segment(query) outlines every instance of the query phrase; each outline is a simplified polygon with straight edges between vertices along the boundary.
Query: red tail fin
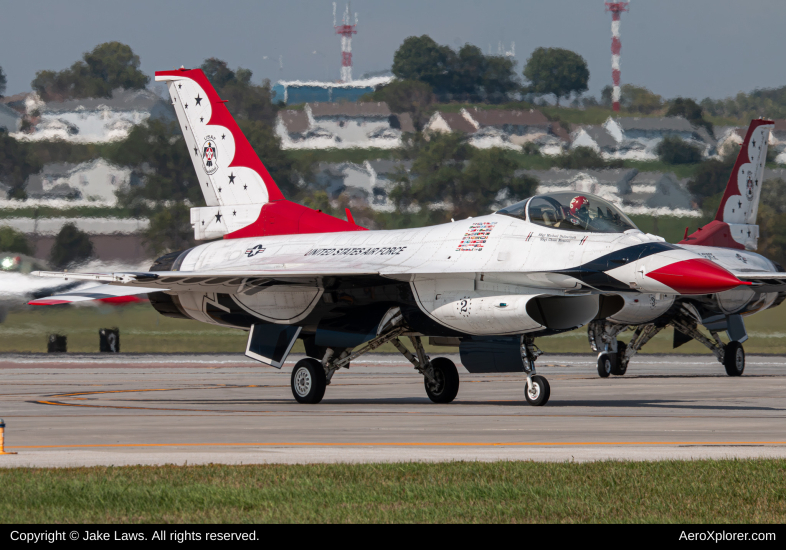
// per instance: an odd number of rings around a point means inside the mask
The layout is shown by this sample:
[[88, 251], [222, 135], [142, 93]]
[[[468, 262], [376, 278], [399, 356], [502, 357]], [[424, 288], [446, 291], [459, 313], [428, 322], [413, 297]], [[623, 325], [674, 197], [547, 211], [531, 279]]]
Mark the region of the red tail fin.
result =
[[753, 250], [757, 249], [758, 229], [756, 221], [763, 177], [763, 172], [766, 161], [769, 133], [774, 124], [772, 120], [758, 119], [751, 122], [739, 153], [717, 212], [715, 220], [684, 239], [679, 244], [721, 247]]
[[156, 72], [156, 81], [166, 81], [174, 106], [207, 206], [191, 209], [191, 220], [197, 241], [220, 237], [231, 238], [288, 234], [348, 231], [363, 229], [356, 225], [287, 201], [240, 129], [227, 108], [201, 69]]

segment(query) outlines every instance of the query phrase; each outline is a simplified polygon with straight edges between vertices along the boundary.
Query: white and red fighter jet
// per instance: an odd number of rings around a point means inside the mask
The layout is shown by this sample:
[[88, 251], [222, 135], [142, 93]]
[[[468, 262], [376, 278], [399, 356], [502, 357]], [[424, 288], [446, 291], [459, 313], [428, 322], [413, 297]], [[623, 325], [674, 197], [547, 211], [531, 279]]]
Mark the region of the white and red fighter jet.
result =
[[[430, 227], [387, 231], [369, 231], [356, 225], [349, 214], [346, 222], [285, 199], [201, 69], [156, 72], [156, 80], [166, 82], [208, 206], [190, 211], [196, 240], [219, 239], [160, 257], [147, 272], [99, 273], [38, 273], [42, 276], [102, 283], [85, 291], [66, 293], [32, 303], [56, 303], [148, 292], [151, 304], [162, 314], [248, 331], [246, 355], [279, 369], [298, 337], [303, 340], [308, 357], [296, 363], [291, 376], [292, 393], [300, 403], [319, 403], [334, 373], [357, 357], [390, 341], [424, 378], [425, 391], [433, 402], [448, 403], [458, 395], [459, 377], [455, 365], [448, 358], [429, 358], [420, 339], [429, 336], [435, 344], [459, 345], [463, 365], [471, 372], [523, 372], [526, 376], [525, 398], [533, 405], [544, 405], [550, 397], [549, 383], [535, 372], [535, 337], [564, 332], [622, 312], [635, 297], [681, 300], [685, 296], [714, 294], [751, 285], [720, 265], [688, 248], [665, 243], [661, 237], [644, 234], [615, 206], [595, 196], [559, 193], [537, 196], [485, 216]], [[411, 353], [399, 339], [409, 337], [415, 351]]]
[[[693, 339], [708, 347], [723, 365], [729, 376], [741, 376], [745, 366], [745, 355], [742, 345], [748, 338], [743, 317], [777, 306], [786, 298], [786, 274], [781, 266], [756, 253], [759, 229], [756, 223], [770, 132], [774, 121], [759, 119], [750, 124], [714, 220], [689, 236], [687, 232], [679, 247], [721, 266], [748, 284], [720, 292], [668, 294], [664, 293], [620, 294], [625, 301], [624, 308], [604, 319], [598, 319], [589, 323], [588, 330], [591, 348], [598, 352], [598, 372], [601, 377], [625, 374], [629, 361], [652, 337], [668, 326], [674, 327], [674, 349]], [[627, 330], [633, 330], [634, 334], [628, 343], [618, 342], [617, 335]], [[718, 334], [726, 331], [729, 341], [725, 344]], [[697, 329], [701, 325], [710, 333], [710, 337]]]

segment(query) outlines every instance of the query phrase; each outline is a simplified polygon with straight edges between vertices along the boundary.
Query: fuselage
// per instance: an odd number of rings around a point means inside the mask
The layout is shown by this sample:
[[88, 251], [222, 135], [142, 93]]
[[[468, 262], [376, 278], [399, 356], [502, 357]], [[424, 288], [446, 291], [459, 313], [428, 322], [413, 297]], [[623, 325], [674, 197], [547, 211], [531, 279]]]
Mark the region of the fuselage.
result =
[[[619, 233], [584, 232], [547, 227], [500, 213], [439, 225], [414, 229], [295, 235], [223, 240], [200, 245], [181, 254], [172, 265], [172, 271], [227, 274], [265, 269], [268, 279], [271, 269], [280, 269], [282, 273], [303, 272], [298, 284], [271, 283], [257, 292], [223, 297], [196, 292], [180, 293], [179, 305], [191, 318], [246, 329], [253, 321], [248, 315], [266, 322], [315, 326], [338, 310], [369, 308], [378, 303], [408, 308], [412, 323], [432, 334], [510, 334], [567, 330], [583, 325], [600, 313], [599, 292], [626, 295], [626, 308], [640, 309], [636, 297], [649, 304], [650, 295], [673, 301], [681, 292], [647, 275], [670, 266], [703, 259], [696, 252], [665, 243], [663, 239], [634, 229]], [[536, 300], [551, 297], [550, 308], [565, 311], [561, 320], [547, 323], [538, 316]], [[355, 274], [350, 283], [332, 275], [339, 272]], [[562, 305], [557, 304], [558, 297], [571, 297]]]

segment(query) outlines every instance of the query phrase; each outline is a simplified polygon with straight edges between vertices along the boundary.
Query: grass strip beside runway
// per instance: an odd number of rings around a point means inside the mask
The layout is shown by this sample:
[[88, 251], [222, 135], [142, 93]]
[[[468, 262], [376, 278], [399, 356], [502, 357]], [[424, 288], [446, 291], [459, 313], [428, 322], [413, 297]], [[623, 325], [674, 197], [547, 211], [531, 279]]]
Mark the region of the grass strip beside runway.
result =
[[495, 462], [299, 465], [115, 467], [56, 469], [0, 469], [0, 513], [4, 523], [153, 522], [323, 522], [346, 523], [379, 522], [677, 522], [719, 523], [786, 522], [786, 460], [752, 460], [569, 463]]

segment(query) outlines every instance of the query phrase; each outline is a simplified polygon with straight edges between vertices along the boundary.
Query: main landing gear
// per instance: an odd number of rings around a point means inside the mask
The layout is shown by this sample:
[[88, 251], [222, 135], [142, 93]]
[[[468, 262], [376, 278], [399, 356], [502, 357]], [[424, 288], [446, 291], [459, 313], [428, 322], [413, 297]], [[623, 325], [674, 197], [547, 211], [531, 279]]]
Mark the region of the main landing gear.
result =
[[[334, 349], [328, 348], [321, 361], [314, 358], [304, 358], [296, 364], [291, 377], [291, 387], [293, 395], [299, 403], [316, 404], [321, 401], [334, 373], [341, 368], [349, 368], [350, 362], [358, 357], [375, 349], [388, 342], [392, 343], [413, 365], [416, 371], [423, 375], [426, 393], [430, 400], [436, 403], [451, 403], [455, 398], [459, 389], [459, 376], [455, 364], [447, 358], [430, 359], [426, 353], [420, 337], [405, 333], [405, 329], [402, 325], [403, 317], [399, 313], [388, 322], [381, 335], [364, 344], [355, 350], [343, 350], [338, 355]], [[407, 335], [415, 348], [415, 354], [411, 353], [398, 338]], [[546, 388], [546, 401], [549, 392]]]
[[650, 323], [636, 326], [633, 336], [628, 344], [617, 341], [617, 334], [635, 327], [602, 320], [592, 321], [588, 327], [588, 337], [593, 351], [598, 351], [598, 375], [604, 379], [611, 374], [624, 375], [630, 360], [644, 345], [669, 324], [685, 338], [680, 343], [675, 338], [675, 346], [693, 339], [707, 347], [724, 367], [728, 376], [742, 376], [745, 366], [745, 353], [741, 342], [734, 341], [724, 344], [718, 333], [718, 326], [708, 323], [708, 327], [712, 339], [707, 338], [698, 328], [701, 318], [695, 308], [690, 304], [682, 304], [679, 311], [668, 324], [661, 326]]

